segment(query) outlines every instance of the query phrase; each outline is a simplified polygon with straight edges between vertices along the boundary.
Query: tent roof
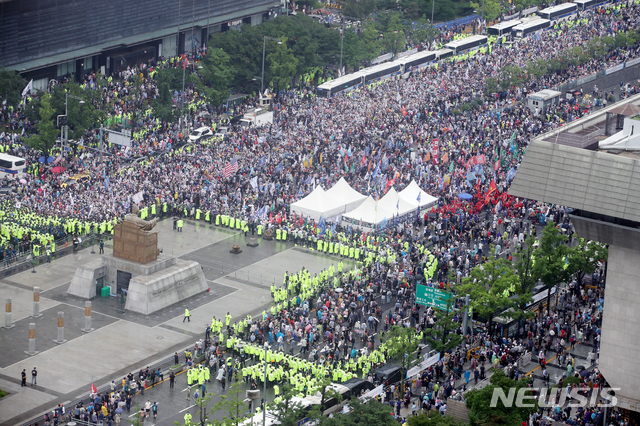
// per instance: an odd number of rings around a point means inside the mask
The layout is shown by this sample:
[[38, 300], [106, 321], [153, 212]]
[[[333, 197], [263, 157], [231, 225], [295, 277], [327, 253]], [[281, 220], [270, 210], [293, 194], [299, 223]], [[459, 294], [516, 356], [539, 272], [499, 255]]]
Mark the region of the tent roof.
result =
[[378, 200], [378, 207], [392, 213], [392, 215], [402, 215], [411, 211], [416, 210], [418, 206], [417, 202], [415, 203], [411, 203], [402, 198], [393, 186], [382, 199]]
[[324, 197], [324, 203], [323, 208], [325, 211], [329, 211], [339, 207], [354, 203], [365, 201], [366, 196], [361, 194], [354, 189], [342, 177], [335, 185], [325, 192]]
[[391, 219], [393, 214], [381, 208], [375, 200], [369, 195], [362, 204], [353, 211], [343, 214], [343, 218], [353, 219], [357, 221], [361, 220], [364, 222], [376, 224], [382, 222], [383, 218]]
[[325, 191], [321, 186], [317, 186], [312, 192], [305, 197], [293, 203], [296, 207], [303, 208], [312, 208], [317, 207], [319, 203], [323, 203], [324, 199]]
[[[437, 202], [438, 198], [434, 197], [423, 191], [415, 181], [416, 180], [412, 180], [410, 184], [403, 190], [398, 194], [407, 201], [416, 205], [420, 204], [420, 207], [427, 206]], [[420, 195], [420, 200], [418, 203], [418, 195]]]

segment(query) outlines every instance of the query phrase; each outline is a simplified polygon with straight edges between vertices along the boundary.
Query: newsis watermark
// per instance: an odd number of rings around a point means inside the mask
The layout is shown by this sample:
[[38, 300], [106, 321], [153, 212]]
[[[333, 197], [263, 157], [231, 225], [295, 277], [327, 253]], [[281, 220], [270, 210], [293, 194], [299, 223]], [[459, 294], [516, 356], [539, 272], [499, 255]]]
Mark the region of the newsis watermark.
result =
[[588, 387], [573, 388], [569, 391], [565, 388], [560, 389], [556, 388], [534, 387], [524, 387], [522, 388], [510, 388], [507, 393], [501, 388], [494, 388], [490, 405], [493, 408], [498, 407], [499, 402], [506, 408], [516, 407], [519, 408], [534, 408], [536, 400], [540, 408], [554, 407], [558, 405], [562, 407], [568, 402], [568, 406], [572, 408], [594, 406], [598, 403], [599, 398], [602, 398], [601, 407], [615, 407], [618, 401], [614, 393], [621, 388], [594, 388], [590, 397], [584, 395], [590, 391]]

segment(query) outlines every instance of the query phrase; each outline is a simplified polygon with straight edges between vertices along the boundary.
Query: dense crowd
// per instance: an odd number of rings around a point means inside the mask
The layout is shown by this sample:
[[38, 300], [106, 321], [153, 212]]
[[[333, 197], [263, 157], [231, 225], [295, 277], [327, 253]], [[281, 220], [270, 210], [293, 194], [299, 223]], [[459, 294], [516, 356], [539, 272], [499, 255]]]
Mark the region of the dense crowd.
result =
[[[524, 66], [529, 59], [546, 59], [592, 39], [638, 27], [637, 5], [624, 3], [624, 7], [586, 12], [539, 35], [513, 44], [493, 43], [490, 49], [410, 73], [409, 78], [389, 79], [328, 99], [316, 98], [310, 88], [279, 93], [275, 99], [273, 123], [257, 128], [233, 127], [221, 138], [188, 144], [177, 123], [165, 123], [154, 116], [148, 102], [159, 94], [154, 75], [160, 67], [184, 67], [184, 57], [129, 68], [117, 76], [101, 79], [101, 107], [113, 123], [132, 116], [137, 121], [133, 147], [105, 146], [105, 153], [64, 157], [65, 171], [55, 174], [43, 167], [32, 167], [24, 181], [2, 183], [15, 189], [0, 213], [3, 250], [17, 252], [24, 243], [39, 240], [44, 247], [63, 234], [110, 233], [115, 222], [130, 211], [134, 195], [141, 194], [137, 202], [150, 216], [177, 215], [218, 223], [222, 216], [232, 217], [245, 231], [258, 226], [276, 229], [314, 248], [353, 260], [359, 266], [348, 272], [328, 269], [313, 277], [304, 271], [286, 277], [282, 287], [273, 289], [274, 308], [255, 320], [248, 318], [229, 326], [227, 338], [220, 330], [208, 339], [205, 349], [226, 347], [259, 348], [265, 341], [273, 346], [279, 367], [273, 371], [275, 383], [292, 376], [303, 394], [315, 389], [321, 376], [343, 379], [356, 374], [366, 378], [375, 367], [387, 359], [384, 345], [374, 335], [396, 323], [415, 328], [417, 336], [436, 325], [441, 314], [429, 309], [421, 314], [411, 300], [417, 282], [444, 288], [453, 275], [459, 282], [495, 247], [498, 254], [509, 255], [548, 220], [559, 224], [571, 236], [573, 232], [564, 208], [511, 198], [505, 193], [530, 139], [586, 114], [591, 110], [569, 99], [542, 113], [517, 103], [533, 91], [548, 88], [638, 56], [638, 47], [616, 49], [583, 66], [570, 66], [562, 73], [534, 78], [519, 87], [510, 88], [494, 98], [484, 96], [485, 81], [509, 65]], [[424, 191], [439, 198], [439, 204], [429, 214], [404, 223], [392, 223], [377, 235], [330, 224], [326, 233], [315, 222], [290, 216], [289, 205], [319, 185], [327, 189], [343, 177], [357, 190], [380, 199], [392, 186], [400, 190], [414, 179]], [[582, 283], [575, 283], [569, 293], [563, 293], [559, 311], [536, 317], [513, 339], [499, 339], [500, 328], [480, 334], [480, 356], [467, 375], [483, 378], [485, 362], [509, 368], [525, 350], [544, 361], [546, 351], [562, 352], [574, 339], [597, 344], [602, 304], [602, 288], [587, 293]], [[464, 366], [469, 356], [463, 346], [419, 378], [430, 407], [454, 393], [456, 377], [467, 376]], [[189, 129], [222, 124], [216, 110], [192, 87], [175, 97], [190, 113]], [[25, 157], [30, 165], [37, 165], [41, 153], [24, 147], [25, 136], [2, 135], [3, 151]], [[19, 111], [11, 113], [4, 107], [1, 117], [8, 124], [29, 129], [32, 125]], [[247, 367], [216, 358], [212, 363], [225, 369], [223, 375], [244, 369], [245, 376], [257, 379]], [[299, 367], [288, 355], [298, 345], [309, 360]], [[97, 146], [98, 130], [88, 130], [83, 145]], [[239, 169], [226, 179], [221, 172], [234, 159]], [[89, 171], [91, 178], [68, 184], [67, 177]], [[133, 87], [130, 76], [143, 75], [141, 88]], [[474, 100], [482, 100], [474, 109], [462, 112], [460, 108]], [[90, 75], [84, 83], [90, 91], [98, 76]], [[376, 296], [391, 304], [389, 312], [376, 302]], [[473, 194], [473, 201], [460, 200], [459, 193]], [[307, 369], [315, 373], [306, 380], [298, 373]], [[256, 105], [250, 99], [236, 113]], [[390, 399], [406, 401], [406, 395], [388, 395]], [[457, 324], [459, 334], [469, 333]], [[602, 379], [594, 372], [592, 383]], [[123, 100], [131, 91], [136, 98]], [[569, 366], [568, 356], [559, 361]]]

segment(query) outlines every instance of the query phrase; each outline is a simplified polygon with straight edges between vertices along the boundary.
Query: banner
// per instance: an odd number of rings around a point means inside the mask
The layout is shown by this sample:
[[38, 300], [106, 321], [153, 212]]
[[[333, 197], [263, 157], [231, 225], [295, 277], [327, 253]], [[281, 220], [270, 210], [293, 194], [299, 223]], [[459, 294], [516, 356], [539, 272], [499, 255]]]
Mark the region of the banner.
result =
[[371, 63], [373, 65], [384, 62], [394, 57], [392, 53], [388, 53], [383, 55], [382, 55], [372, 60]]
[[438, 353], [428, 358], [416, 366], [407, 371], [407, 375], [406, 378], [408, 379], [418, 374], [422, 371], [437, 363], [440, 359], [440, 354]]
[[419, 49], [415, 48], [413, 49], [399, 53], [396, 56], [396, 58], [401, 58], [407, 56], [412, 55], [418, 52], [418, 50]]
[[360, 397], [360, 399], [365, 400], [374, 398], [381, 394], [383, 391], [383, 385], [380, 385]]
[[143, 198], [143, 192], [141, 191], [132, 196], [132, 201], [137, 204], [139, 204], [142, 202]]
[[605, 75], [609, 75], [621, 70], [624, 69], [625, 65], [625, 63], [624, 63], [617, 65], [608, 69], [605, 71]]
[[640, 63], [640, 57], [626, 62], [625, 67], [629, 67], [637, 64]]

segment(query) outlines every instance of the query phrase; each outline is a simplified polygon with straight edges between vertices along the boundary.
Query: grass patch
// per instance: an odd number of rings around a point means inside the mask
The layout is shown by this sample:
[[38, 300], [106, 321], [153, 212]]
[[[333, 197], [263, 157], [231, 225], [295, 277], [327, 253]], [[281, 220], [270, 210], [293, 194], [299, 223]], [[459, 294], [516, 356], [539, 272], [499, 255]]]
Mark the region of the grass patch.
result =
[[10, 393], [1, 389], [0, 390], [0, 398], [1, 398], [9, 394]]

